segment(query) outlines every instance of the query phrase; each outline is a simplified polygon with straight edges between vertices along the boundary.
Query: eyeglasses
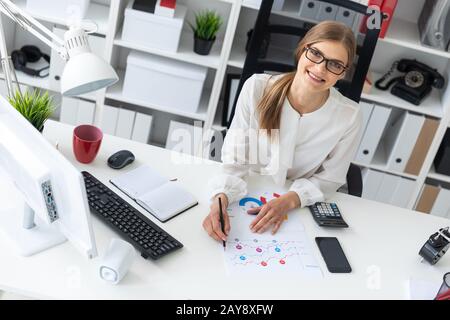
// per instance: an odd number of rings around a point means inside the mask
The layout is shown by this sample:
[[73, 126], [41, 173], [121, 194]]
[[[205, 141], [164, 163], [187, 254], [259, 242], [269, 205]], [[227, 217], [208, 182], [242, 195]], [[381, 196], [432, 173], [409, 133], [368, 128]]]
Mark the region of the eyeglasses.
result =
[[304, 50], [306, 53], [305, 55], [307, 59], [316, 64], [321, 64], [324, 60], [326, 63], [326, 69], [332, 73], [336, 75], [340, 75], [348, 68], [341, 63], [335, 60], [326, 59], [322, 54], [321, 52], [313, 48], [309, 47], [305, 47]]

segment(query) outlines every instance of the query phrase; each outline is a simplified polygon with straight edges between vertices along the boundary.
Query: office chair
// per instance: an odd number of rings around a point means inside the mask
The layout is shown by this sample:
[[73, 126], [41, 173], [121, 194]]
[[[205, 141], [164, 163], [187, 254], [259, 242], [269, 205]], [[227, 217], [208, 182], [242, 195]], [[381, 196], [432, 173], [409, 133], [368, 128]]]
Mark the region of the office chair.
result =
[[[235, 109], [238, 97], [245, 81], [251, 76], [256, 73], [261, 73], [267, 71], [273, 71], [283, 73], [293, 71], [297, 66], [273, 61], [265, 58], [261, 58], [260, 51], [269, 34], [281, 34], [302, 37], [306, 34], [307, 30], [305, 27], [300, 27], [288, 25], [272, 24], [269, 21], [273, 4], [273, 0], [262, 0], [261, 4], [249, 43], [247, 54], [232, 108], [230, 119], [227, 125], [228, 129], [235, 114]], [[339, 80], [336, 87], [343, 95], [357, 102], [359, 102], [365, 80], [378, 38], [380, 30], [379, 28], [368, 28], [365, 35], [362, 45], [357, 46], [356, 54], [357, 58], [353, 68], [354, 72], [351, 80]], [[362, 180], [361, 171], [358, 166], [351, 164], [347, 173], [347, 185], [348, 193], [355, 196], [361, 197], [362, 191]], [[353, 11], [357, 14], [361, 14], [368, 17], [367, 6], [347, 0], [325, 0], [321, 2], [326, 2]], [[299, 24], [301, 24], [301, 17], [299, 17]], [[381, 22], [381, 12], [379, 17]]]

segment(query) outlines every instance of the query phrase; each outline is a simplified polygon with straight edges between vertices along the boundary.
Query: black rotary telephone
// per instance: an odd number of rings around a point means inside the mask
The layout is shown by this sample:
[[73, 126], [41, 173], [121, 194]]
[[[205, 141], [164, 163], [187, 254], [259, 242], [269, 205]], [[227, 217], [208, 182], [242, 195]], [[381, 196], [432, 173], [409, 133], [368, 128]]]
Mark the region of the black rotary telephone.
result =
[[[416, 105], [419, 105], [424, 98], [430, 93], [433, 87], [440, 89], [444, 87], [445, 81], [442, 75], [439, 74], [436, 69], [434, 69], [416, 60], [402, 59], [398, 61], [395, 61], [389, 71], [375, 83], [375, 87], [381, 90], [388, 90], [391, 85], [394, 84], [390, 93]], [[381, 84], [391, 75], [395, 68], [400, 72], [406, 73], [404, 75], [390, 79], [386, 85]]]

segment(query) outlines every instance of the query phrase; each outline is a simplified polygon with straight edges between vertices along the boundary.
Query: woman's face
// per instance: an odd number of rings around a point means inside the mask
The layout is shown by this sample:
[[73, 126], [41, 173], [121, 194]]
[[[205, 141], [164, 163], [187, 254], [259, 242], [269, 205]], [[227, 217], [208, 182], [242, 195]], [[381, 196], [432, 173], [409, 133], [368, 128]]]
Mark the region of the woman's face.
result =
[[[316, 92], [324, 91], [335, 85], [338, 80], [344, 77], [345, 73], [344, 71], [341, 75], [337, 75], [328, 70], [326, 66], [327, 62], [316, 63], [307, 58], [305, 50], [300, 57], [296, 74], [296, 78], [304, 88]], [[339, 64], [343, 66], [347, 66], [348, 54], [344, 46], [340, 42], [332, 41], [323, 41], [321, 42], [317, 42], [308, 46], [311, 49], [308, 53], [308, 57], [312, 58], [316, 61], [320, 61], [322, 56], [326, 59], [333, 60], [328, 63], [330, 68], [335, 71], [339, 68]]]

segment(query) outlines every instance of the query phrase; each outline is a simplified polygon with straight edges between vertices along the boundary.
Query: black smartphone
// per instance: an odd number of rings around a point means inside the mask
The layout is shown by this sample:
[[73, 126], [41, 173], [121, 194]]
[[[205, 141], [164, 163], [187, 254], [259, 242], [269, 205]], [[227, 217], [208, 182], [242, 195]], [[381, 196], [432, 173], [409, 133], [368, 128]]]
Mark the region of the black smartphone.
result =
[[337, 238], [333, 237], [316, 237], [315, 239], [321, 253], [324, 259], [328, 269], [332, 273], [350, 273], [352, 270], [350, 265], [347, 259]]

